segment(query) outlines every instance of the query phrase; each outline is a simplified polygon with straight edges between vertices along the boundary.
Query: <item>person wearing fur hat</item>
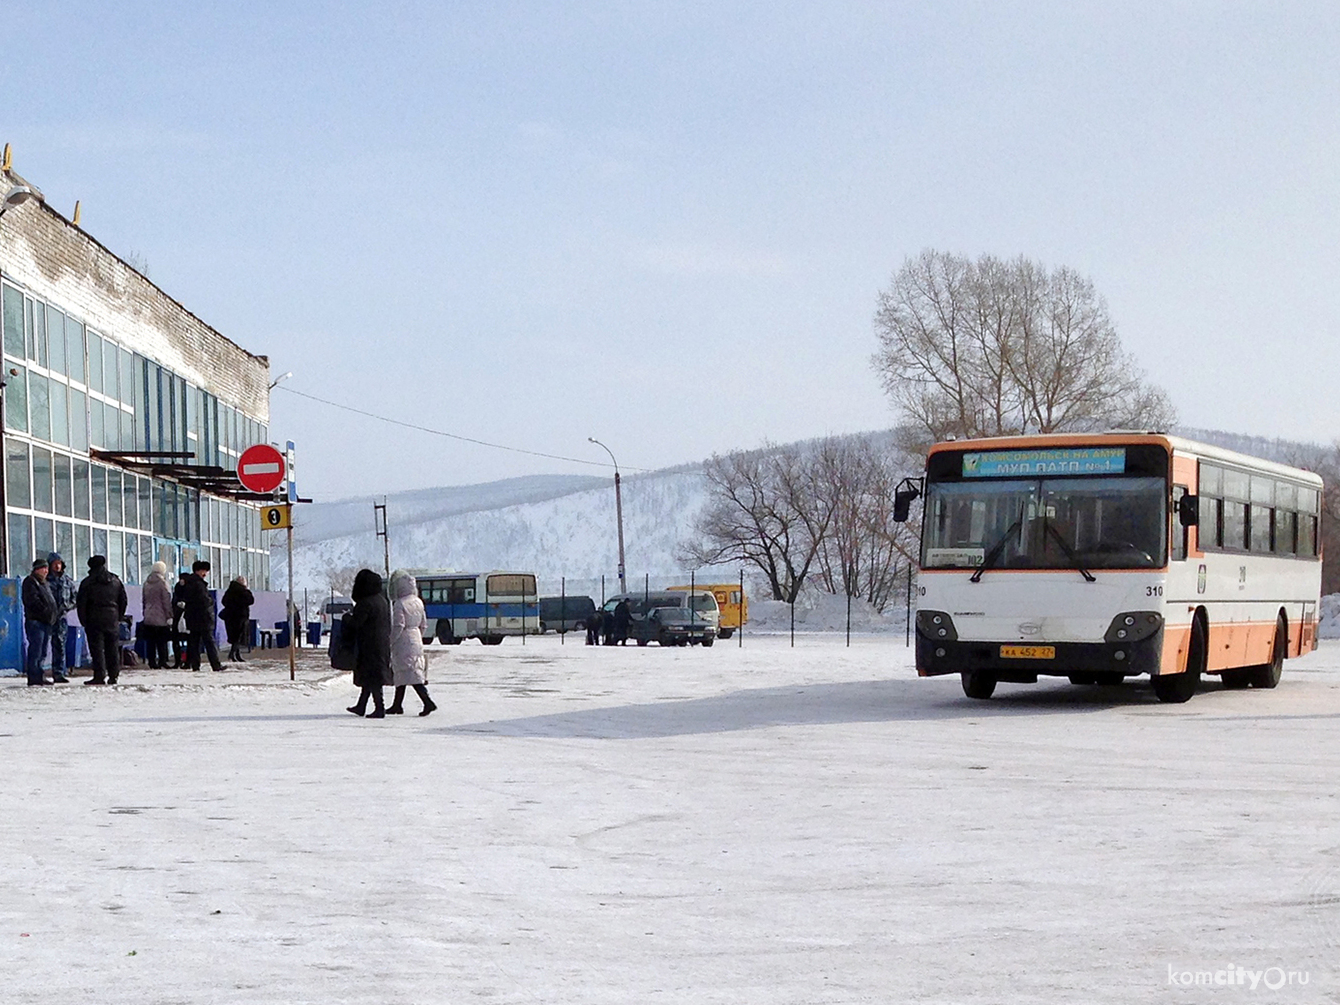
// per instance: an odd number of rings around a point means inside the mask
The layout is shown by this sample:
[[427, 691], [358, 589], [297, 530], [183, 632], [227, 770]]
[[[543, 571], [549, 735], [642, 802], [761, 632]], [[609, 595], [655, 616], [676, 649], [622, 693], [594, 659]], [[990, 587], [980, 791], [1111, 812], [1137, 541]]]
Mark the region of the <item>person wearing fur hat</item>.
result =
[[120, 651], [119, 627], [128, 603], [125, 587], [120, 579], [108, 569], [105, 556], [95, 555], [88, 559], [89, 574], [80, 584], [76, 599], [78, 617], [85, 630], [92, 660], [93, 677], [84, 683], [94, 685], [115, 684], [119, 676], [121, 656]]
[[166, 669], [169, 665], [169, 641], [173, 616], [172, 592], [166, 581], [167, 566], [163, 561], [153, 563], [152, 569], [142, 588], [142, 622], [147, 652], [148, 666], [152, 669]]
[[[371, 718], [385, 718], [383, 687], [394, 682], [390, 655], [391, 615], [389, 602], [383, 592], [382, 576], [365, 567], [356, 574], [351, 593], [354, 606], [343, 618], [343, 631], [351, 634], [356, 644], [357, 657], [353, 677], [353, 684], [361, 689], [357, 704], [346, 709], [356, 715]], [[369, 698], [373, 699], [374, 711], [366, 712]]]
[[33, 564], [31, 573], [22, 581], [22, 598], [27, 649], [26, 664], [28, 686], [38, 686], [46, 684], [42, 664], [51, 635], [52, 627], [57, 619], [56, 603], [47, 581], [48, 563], [46, 559], [36, 559]]

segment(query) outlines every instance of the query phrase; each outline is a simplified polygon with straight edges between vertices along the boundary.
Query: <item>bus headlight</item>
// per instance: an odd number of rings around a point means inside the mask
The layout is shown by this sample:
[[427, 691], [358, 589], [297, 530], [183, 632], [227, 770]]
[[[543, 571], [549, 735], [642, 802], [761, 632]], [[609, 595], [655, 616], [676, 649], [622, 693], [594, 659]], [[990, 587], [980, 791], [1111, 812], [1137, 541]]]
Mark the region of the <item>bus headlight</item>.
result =
[[1163, 627], [1163, 616], [1156, 612], [1143, 611], [1145, 612], [1123, 612], [1113, 619], [1105, 635], [1105, 641], [1109, 643], [1130, 643], [1143, 641], [1152, 637]]
[[918, 633], [931, 640], [952, 642], [957, 640], [957, 634], [951, 618], [947, 613], [938, 611], [918, 610], [916, 617], [916, 624]]

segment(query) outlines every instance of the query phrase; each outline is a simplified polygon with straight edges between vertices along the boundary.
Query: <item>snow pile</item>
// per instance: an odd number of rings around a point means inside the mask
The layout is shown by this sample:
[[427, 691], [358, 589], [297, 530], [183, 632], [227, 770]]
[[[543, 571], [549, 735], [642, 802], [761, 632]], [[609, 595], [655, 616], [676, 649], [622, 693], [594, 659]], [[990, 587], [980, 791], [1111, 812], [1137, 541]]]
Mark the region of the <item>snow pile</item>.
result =
[[[797, 629], [813, 632], [845, 632], [847, 625], [847, 596], [815, 591], [805, 591], [796, 604], [795, 623]], [[862, 632], [904, 632], [905, 610], [901, 607], [892, 607], [881, 615], [864, 598], [851, 599], [851, 630]], [[749, 620], [745, 630], [765, 632], [788, 631], [791, 623], [790, 605], [782, 601], [768, 600], [751, 600], [749, 606]]]

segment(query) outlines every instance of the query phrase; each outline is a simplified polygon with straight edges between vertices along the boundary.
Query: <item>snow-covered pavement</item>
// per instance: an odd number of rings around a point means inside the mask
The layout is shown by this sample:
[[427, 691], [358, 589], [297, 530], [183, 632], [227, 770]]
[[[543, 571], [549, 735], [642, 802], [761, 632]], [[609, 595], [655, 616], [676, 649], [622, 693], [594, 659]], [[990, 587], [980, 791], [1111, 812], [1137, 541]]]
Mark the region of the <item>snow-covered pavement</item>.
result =
[[[956, 679], [917, 680], [900, 637], [817, 636], [748, 638], [703, 650], [589, 648], [554, 638], [433, 650], [432, 689], [441, 711], [374, 722], [351, 717], [349, 678], [306, 663], [294, 685], [278, 661], [220, 673], [127, 671], [119, 688], [0, 686], [0, 752], [8, 768], [0, 797], [0, 1000], [11, 1003], [188, 1003], [685, 1002], [1340, 1002], [1333, 974], [1340, 937], [1340, 644], [1289, 664], [1277, 691], [1226, 691], [1211, 683], [1186, 706], [1159, 705], [1143, 682], [1116, 688], [1002, 685], [990, 703], [964, 699]], [[1201, 973], [1230, 983], [1181, 985]]]

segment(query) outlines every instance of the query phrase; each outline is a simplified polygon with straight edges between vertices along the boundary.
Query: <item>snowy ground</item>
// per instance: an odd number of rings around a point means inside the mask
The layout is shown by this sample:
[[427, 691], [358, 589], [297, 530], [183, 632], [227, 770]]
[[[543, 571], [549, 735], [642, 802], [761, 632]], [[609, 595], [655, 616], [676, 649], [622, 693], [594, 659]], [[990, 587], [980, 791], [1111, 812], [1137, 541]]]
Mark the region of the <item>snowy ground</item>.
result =
[[[899, 636], [814, 637], [753, 636], [706, 650], [594, 649], [547, 639], [434, 651], [435, 714], [365, 722], [343, 712], [354, 692], [313, 658], [294, 685], [277, 662], [217, 673], [127, 671], [117, 690], [0, 683], [0, 751], [9, 767], [0, 797], [0, 967], [6, 1003], [675, 1002], [1340, 1002], [1333, 975], [1340, 935], [1340, 730], [1340, 645], [1289, 664], [1276, 692], [1205, 690], [1186, 706], [1160, 706], [1143, 683], [1117, 688], [1003, 685], [990, 703], [965, 700], [956, 679], [916, 680]], [[1199, 971], [1221, 977], [1241, 967], [1243, 985], [1182, 988], [1168, 982]], [[1309, 984], [1268, 991], [1275, 967], [1308, 975]]]

